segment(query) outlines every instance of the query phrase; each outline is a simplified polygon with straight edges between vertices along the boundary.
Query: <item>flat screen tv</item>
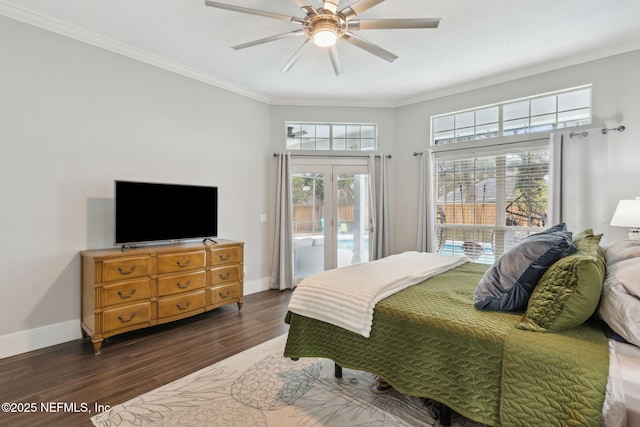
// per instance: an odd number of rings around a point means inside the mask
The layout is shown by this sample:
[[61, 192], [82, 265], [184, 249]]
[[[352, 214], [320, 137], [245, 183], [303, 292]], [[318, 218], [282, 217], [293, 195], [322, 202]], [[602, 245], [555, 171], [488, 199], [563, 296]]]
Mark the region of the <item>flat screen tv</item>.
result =
[[217, 237], [218, 209], [218, 187], [125, 181], [115, 180], [115, 245], [131, 245], [143, 243], [162, 242]]

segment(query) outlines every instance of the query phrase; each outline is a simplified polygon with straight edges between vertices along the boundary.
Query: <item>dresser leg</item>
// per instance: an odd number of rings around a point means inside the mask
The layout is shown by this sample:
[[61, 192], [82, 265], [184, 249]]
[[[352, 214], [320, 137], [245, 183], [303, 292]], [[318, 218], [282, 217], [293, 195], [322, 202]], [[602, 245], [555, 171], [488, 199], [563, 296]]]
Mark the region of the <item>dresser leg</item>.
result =
[[100, 352], [103, 340], [101, 339], [99, 340], [92, 340], [92, 342], [94, 350], [94, 354], [96, 355], [100, 354]]
[[237, 302], [239, 312], [240, 311], [242, 310], [243, 302]]

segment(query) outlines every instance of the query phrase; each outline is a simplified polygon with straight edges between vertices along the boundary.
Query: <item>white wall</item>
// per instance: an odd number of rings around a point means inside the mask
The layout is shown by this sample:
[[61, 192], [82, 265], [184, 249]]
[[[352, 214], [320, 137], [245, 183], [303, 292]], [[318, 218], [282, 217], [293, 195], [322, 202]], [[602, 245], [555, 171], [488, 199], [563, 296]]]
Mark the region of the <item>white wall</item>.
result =
[[[612, 213], [619, 199], [640, 195], [640, 143], [640, 51], [634, 52], [471, 91], [396, 108], [367, 108], [271, 106], [36, 28], [0, 16], [0, 198], [0, 301], [4, 301], [0, 322], [0, 357], [80, 337], [80, 250], [112, 246], [113, 179], [218, 185], [220, 193], [220, 235], [245, 242], [246, 292], [265, 289], [270, 274], [273, 207], [270, 195], [274, 193], [276, 164], [271, 154], [284, 150], [284, 121], [377, 122], [380, 151], [391, 154], [392, 252], [415, 250], [419, 160], [411, 154], [429, 145], [429, 116], [593, 82], [594, 125], [627, 125], [627, 132], [610, 134], [609, 147], [610, 180], [608, 194], [594, 194], [593, 203], [606, 203]], [[626, 229], [603, 230], [611, 241], [626, 237]], [[265, 212], [270, 222], [261, 224], [258, 217]]]
[[[419, 174], [419, 160], [411, 155], [415, 151], [421, 151], [428, 147], [430, 135], [430, 116], [548, 92], [592, 83], [593, 127], [615, 127], [621, 124], [626, 125], [626, 131], [621, 133], [615, 132], [609, 134], [608, 142], [609, 150], [609, 190], [604, 194], [593, 194], [593, 204], [605, 203], [612, 215], [619, 199], [629, 199], [640, 195], [640, 101], [640, 51], [632, 52], [482, 88], [401, 107], [397, 111], [394, 188], [395, 196], [393, 233], [396, 252], [415, 250], [417, 227], [417, 178]], [[595, 230], [605, 234], [605, 240], [609, 242], [627, 237], [627, 230], [608, 226], [606, 230]]]
[[80, 337], [80, 250], [113, 246], [113, 180], [119, 179], [219, 186], [219, 232], [222, 237], [246, 242], [245, 267], [247, 288], [263, 286], [266, 265], [270, 265], [268, 226], [259, 222], [259, 214], [268, 212], [268, 155], [274, 151], [270, 146], [270, 106], [34, 27], [0, 17], [0, 198], [0, 299], [3, 303], [0, 325], [0, 357]]

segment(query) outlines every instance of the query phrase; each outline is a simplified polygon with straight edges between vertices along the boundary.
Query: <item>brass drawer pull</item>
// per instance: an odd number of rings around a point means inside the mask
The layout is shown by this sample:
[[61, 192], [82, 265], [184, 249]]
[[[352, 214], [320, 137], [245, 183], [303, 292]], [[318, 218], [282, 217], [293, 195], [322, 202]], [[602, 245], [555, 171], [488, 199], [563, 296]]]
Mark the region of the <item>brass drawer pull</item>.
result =
[[130, 315], [129, 319], [124, 319], [122, 315], [118, 316], [118, 318], [121, 322], [125, 323], [129, 322], [136, 316], [136, 312], [134, 312]]
[[119, 267], [118, 269], [120, 273], [124, 275], [128, 275], [132, 273], [136, 269], [136, 265], [132, 265], [130, 270], [126, 271], [123, 267]]
[[184, 263], [179, 260], [177, 260], [177, 263], [179, 267], [186, 267], [190, 265], [191, 261], [191, 259], [189, 259]]
[[128, 295], [123, 294], [123, 292], [122, 291], [118, 291], [119, 296], [124, 299], [132, 297], [136, 290], [137, 289], [133, 288]]
[[183, 310], [187, 309], [190, 306], [191, 302], [189, 302], [191, 301], [187, 302], [186, 306], [181, 305], [183, 304], [177, 303], [176, 305], [178, 309]]
[[219, 292], [219, 296], [222, 298], [226, 298], [229, 297], [230, 293], [229, 289], [228, 291], [227, 289], [226, 295], [221, 292]]
[[191, 280], [189, 280], [185, 283], [187, 284], [182, 284], [182, 282], [177, 282], [177, 286], [182, 289], [185, 289], [189, 287], [191, 283]]
[[230, 259], [231, 254], [227, 254], [225, 255], [219, 255], [219, 259], [222, 261], [226, 261]]
[[220, 279], [225, 280], [229, 278], [230, 277], [230, 273], [228, 272], [226, 272], [226, 274], [219, 273], [219, 275]]

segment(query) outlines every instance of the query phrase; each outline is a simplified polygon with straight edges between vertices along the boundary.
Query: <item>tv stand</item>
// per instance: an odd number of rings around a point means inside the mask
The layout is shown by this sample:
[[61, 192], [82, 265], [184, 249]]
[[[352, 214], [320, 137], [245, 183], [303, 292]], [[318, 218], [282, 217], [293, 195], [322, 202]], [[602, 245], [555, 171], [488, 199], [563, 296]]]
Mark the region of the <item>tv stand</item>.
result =
[[206, 238], [204, 239], [203, 240], [203, 244], [207, 244], [207, 242], [211, 242], [211, 244], [215, 244], [219, 243], [215, 240], [211, 238]]
[[241, 311], [243, 303], [243, 242], [218, 239], [215, 246], [202, 243], [174, 244], [138, 247], [129, 247], [125, 253], [119, 248], [82, 251], [82, 324], [83, 334], [90, 337], [96, 354], [100, 353], [103, 339], [122, 333], [190, 317], [235, 302]]

